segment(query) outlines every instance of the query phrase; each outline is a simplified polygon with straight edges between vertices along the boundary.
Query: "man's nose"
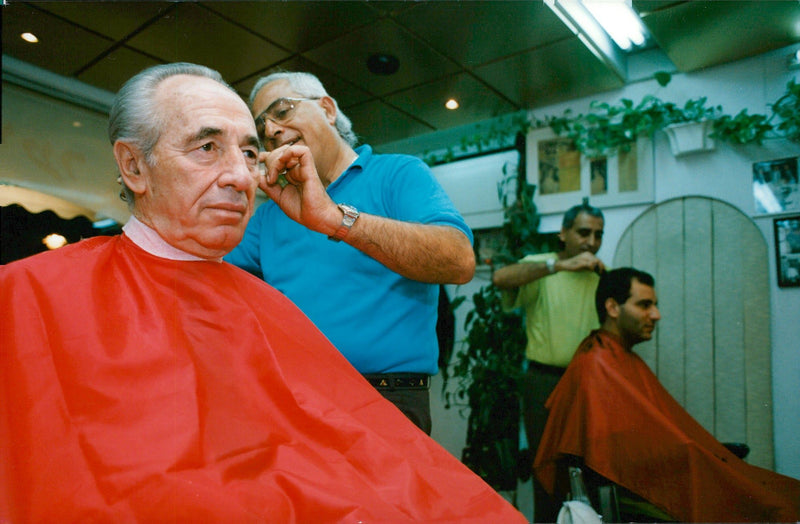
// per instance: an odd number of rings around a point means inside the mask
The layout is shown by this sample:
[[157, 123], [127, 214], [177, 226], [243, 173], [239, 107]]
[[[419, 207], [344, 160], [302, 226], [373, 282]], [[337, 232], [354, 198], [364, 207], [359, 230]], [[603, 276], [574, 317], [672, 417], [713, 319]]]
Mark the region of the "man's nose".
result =
[[264, 118], [264, 128], [265, 138], [275, 137], [281, 134], [283, 130], [283, 126], [274, 122], [268, 118]]
[[650, 315], [653, 320], [656, 321], [660, 320], [661, 318], [660, 312], [657, 306], [653, 306]]
[[244, 152], [237, 148], [226, 154], [223, 161], [223, 171], [219, 179], [220, 186], [230, 186], [239, 191], [248, 191], [253, 185], [257, 184], [258, 164], [247, 158]]

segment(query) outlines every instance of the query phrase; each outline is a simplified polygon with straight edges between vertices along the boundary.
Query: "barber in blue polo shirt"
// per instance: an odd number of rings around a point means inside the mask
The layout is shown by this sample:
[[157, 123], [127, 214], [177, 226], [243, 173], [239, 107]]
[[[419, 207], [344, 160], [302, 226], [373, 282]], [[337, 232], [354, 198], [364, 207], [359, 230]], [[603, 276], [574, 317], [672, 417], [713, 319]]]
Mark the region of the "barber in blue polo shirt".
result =
[[357, 141], [350, 122], [316, 77], [308, 73], [280, 72], [259, 79], [251, 93], [250, 104], [265, 151], [260, 154], [267, 170], [259, 185], [271, 199], [257, 209], [240, 244], [224, 259], [259, 275], [297, 304], [367, 380], [429, 435], [431, 430], [429, 378], [438, 371], [438, 348], [436, 329], [439, 284], [461, 284], [472, 280], [475, 266], [470, 229], [424, 163], [411, 155], [375, 155], [367, 144], [356, 148]]

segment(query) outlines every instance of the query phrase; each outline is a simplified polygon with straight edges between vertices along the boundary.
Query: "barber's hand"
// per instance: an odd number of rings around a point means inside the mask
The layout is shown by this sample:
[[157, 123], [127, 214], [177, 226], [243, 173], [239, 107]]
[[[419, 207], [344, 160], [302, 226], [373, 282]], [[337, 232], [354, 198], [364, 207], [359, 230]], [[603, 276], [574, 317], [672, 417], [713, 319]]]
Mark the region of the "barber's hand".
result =
[[328, 195], [317, 173], [310, 150], [304, 145], [284, 145], [270, 152], [261, 152], [258, 159], [266, 164], [266, 173], [262, 178], [259, 186], [283, 211], [288, 217], [313, 230], [328, 234], [325, 224], [335, 224], [341, 221], [341, 212]]
[[605, 266], [602, 261], [593, 254], [591, 252], [585, 251], [571, 258], [558, 261], [559, 269], [570, 271], [593, 271], [599, 274], [605, 273]]

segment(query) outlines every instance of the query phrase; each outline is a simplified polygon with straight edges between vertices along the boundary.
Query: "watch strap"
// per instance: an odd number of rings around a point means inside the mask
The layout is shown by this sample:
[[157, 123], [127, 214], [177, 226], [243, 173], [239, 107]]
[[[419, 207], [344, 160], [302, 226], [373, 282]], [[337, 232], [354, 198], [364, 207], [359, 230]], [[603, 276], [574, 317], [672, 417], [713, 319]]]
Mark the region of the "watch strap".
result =
[[359, 215], [358, 210], [354, 207], [347, 204], [341, 204], [336, 204], [344, 214], [341, 224], [335, 233], [327, 238], [338, 243], [346, 237]]

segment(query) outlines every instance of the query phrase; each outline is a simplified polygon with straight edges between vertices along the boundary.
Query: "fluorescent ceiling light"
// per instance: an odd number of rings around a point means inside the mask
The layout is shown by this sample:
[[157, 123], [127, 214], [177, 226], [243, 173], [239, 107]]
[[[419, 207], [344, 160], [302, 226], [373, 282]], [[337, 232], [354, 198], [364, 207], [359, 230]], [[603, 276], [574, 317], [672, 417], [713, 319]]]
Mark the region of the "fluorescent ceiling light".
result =
[[647, 31], [638, 15], [633, 9], [629, 0], [582, 0], [583, 4], [622, 50], [627, 51], [644, 45], [647, 40]]
[[625, 57], [621, 49], [612, 39], [608, 33], [592, 15], [581, 0], [544, 0], [546, 4], [582, 42], [587, 48], [613, 71], [623, 81], [627, 81], [627, 65]]

